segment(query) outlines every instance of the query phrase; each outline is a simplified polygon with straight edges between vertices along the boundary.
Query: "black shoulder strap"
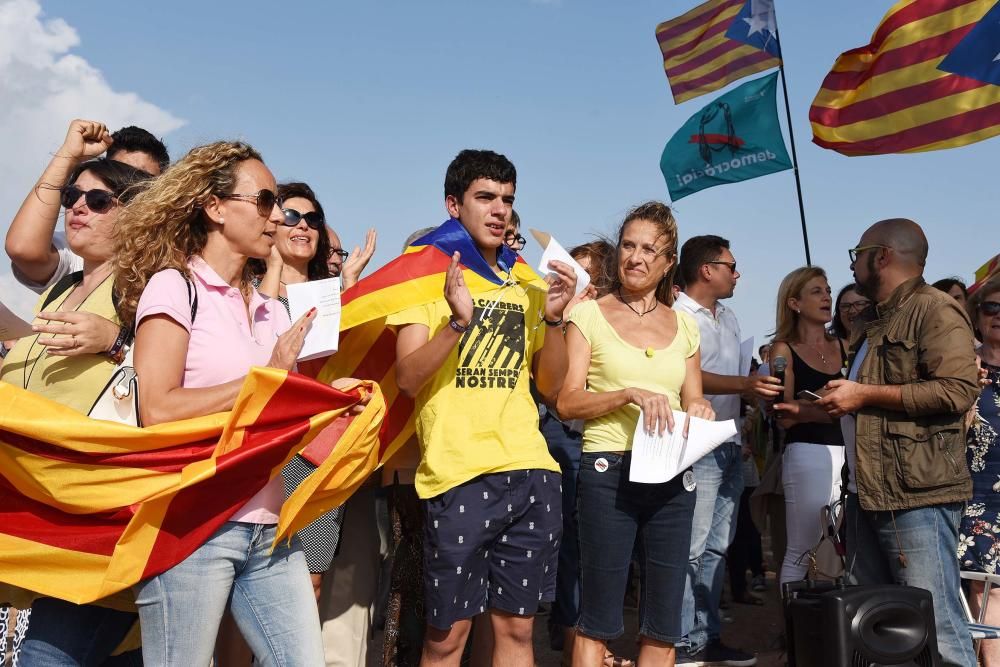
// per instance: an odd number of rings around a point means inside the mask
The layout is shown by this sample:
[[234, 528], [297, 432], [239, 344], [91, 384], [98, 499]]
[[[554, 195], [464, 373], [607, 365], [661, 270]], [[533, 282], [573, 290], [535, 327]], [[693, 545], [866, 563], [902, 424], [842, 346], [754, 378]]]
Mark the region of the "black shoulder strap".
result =
[[45, 311], [49, 305], [53, 302], [60, 296], [69, 290], [78, 283], [82, 281], [83, 275], [83, 271], [78, 271], [67, 274], [53, 285], [41, 306], [40, 311]]
[[191, 324], [193, 325], [196, 317], [198, 305], [198, 298], [197, 291], [191, 279], [182, 273], [181, 275], [185, 280], [188, 293], [189, 302], [191, 309]]

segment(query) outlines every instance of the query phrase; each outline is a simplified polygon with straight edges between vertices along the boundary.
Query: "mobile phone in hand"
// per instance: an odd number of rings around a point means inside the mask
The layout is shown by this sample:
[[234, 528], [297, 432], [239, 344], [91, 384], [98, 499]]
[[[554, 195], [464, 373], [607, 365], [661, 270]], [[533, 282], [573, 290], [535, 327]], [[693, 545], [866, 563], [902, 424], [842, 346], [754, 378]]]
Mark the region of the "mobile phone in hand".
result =
[[817, 401], [821, 399], [821, 396], [811, 391], [807, 390], [802, 390], [797, 394], [797, 398], [801, 400], [812, 401]]

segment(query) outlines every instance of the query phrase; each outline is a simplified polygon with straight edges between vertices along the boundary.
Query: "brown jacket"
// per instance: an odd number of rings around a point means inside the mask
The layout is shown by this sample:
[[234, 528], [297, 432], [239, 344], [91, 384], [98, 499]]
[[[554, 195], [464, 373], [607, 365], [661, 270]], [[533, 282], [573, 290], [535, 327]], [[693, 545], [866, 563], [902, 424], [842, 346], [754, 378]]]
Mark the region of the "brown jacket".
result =
[[865, 338], [869, 348], [859, 370], [858, 381], [864, 384], [902, 385], [903, 412], [867, 406], [857, 413], [856, 475], [860, 504], [866, 510], [906, 509], [968, 500], [973, 490], [965, 456], [965, 413], [978, 398], [979, 388], [972, 329], [968, 316], [951, 296], [927, 285], [921, 277], [903, 282], [885, 302], [872, 307], [865, 316], [868, 320], [851, 345], [851, 361]]

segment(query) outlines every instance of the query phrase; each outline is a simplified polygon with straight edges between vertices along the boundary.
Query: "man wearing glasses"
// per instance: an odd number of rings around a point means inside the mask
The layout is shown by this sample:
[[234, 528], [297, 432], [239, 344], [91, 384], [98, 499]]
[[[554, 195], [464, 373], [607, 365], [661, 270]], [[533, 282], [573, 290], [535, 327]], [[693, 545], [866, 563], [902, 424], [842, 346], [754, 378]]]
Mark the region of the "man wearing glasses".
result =
[[325, 229], [329, 239], [330, 245], [327, 258], [327, 264], [331, 277], [341, 277], [341, 287], [343, 291], [357, 283], [362, 273], [371, 259], [376, 249], [377, 234], [374, 228], [367, 230], [364, 248], [356, 247], [352, 253], [344, 250], [339, 236], [329, 225]]
[[507, 224], [504, 235], [504, 244], [511, 249], [519, 253], [526, 246], [526, 239], [519, 233], [520, 225], [520, 218], [516, 211], [512, 210], [509, 221]]
[[972, 487], [965, 456], [965, 414], [978, 396], [978, 378], [970, 319], [954, 299], [926, 284], [922, 276], [929, 246], [920, 225], [905, 219], [889, 219], [872, 225], [849, 254], [859, 292], [875, 304], [862, 314], [851, 338], [849, 379], [831, 381], [818, 405], [840, 421], [844, 433], [849, 474], [847, 506], [848, 570], [859, 584], [906, 583], [932, 592], [939, 650], [945, 665], [968, 666], [976, 663], [961, 601], [959, 566], [956, 556], [958, 529], [964, 503], [971, 497]]

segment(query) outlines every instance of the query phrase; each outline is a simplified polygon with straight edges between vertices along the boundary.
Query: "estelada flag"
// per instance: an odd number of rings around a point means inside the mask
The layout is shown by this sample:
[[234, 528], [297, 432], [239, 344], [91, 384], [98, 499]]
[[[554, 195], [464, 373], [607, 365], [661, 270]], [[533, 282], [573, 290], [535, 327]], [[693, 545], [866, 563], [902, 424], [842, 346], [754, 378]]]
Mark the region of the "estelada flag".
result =
[[491, 268], [460, 221], [451, 218], [409, 246], [402, 255], [342, 293], [341, 337], [337, 353], [325, 360], [316, 360], [300, 366], [300, 370], [326, 383], [341, 376], [375, 381], [380, 385], [388, 407], [388, 413], [382, 427], [380, 460], [387, 461], [414, 435], [414, 402], [399, 391], [396, 381], [396, 333], [384, 323], [389, 315], [442, 299], [445, 276], [454, 252], [459, 252], [464, 281], [471, 294], [491, 291], [508, 283], [546, 290], [548, 286], [519, 255], [502, 243], [499, 249], [498, 266], [507, 274], [502, 277]]
[[785, 148], [776, 109], [776, 86], [777, 72], [747, 82], [722, 95], [693, 115], [670, 139], [662, 152], [660, 166], [673, 201], [703, 189], [719, 185], [738, 182], [789, 169], [793, 166]]
[[904, 0], [896, 3], [883, 18], [868, 45], [841, 53], [812, 104], [809, 115], [816, 144], [849, 156], [927, 151], [962, 146], [1000, 134], [1000, 52], [1000, 4], [995, 0]]
[[736, 80], [780, 65], [780, 53], [772, 0], [710, 0], [680, 16], [660, 24], [656, 27], [656, 36], [663, 57], [664, 65], [675, 103], [679, 104], [693, 98], [719, 89]]
[[[0, 383], [0, 602], [14, 602], [26, 591], [83, 604], [103, 599], [176, 565], [202, 544], [299, 452], [320, 465], [283, 504], [278, 529], [282, 540], [348, 498], [379, 463], [377, 435], [386, 409], [378, 386], [366, 381], [344, 393], [298, 374], [267, 368], [254, 368], [246, 379], [232, 411], [144, 428], [96, 420], [8, 383]], [[371, 395], [368, 405], [356, 417], [348, 414], [364, 393]]]

